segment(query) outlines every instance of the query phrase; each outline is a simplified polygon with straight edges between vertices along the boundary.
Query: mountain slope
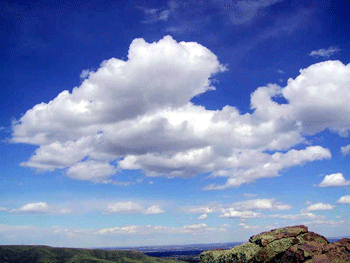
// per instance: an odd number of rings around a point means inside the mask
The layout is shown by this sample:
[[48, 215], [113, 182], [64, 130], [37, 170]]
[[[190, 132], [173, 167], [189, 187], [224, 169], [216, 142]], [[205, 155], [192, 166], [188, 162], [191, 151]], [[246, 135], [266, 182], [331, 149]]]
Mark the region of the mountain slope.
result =
[[[115, 251], [111, 250], [89, 249], [63, 248], [57, 248], [45, 246], [25, 246], [10, 245], [6, 246], [0, 246], [0, 263], [60, 263], [64, 262], [71, 263], [148, 263], [174, 263], [174, 261], [146, 256], [143, 253], [134, 251]], [[180, 260], [175, 262], [181, 262]]]

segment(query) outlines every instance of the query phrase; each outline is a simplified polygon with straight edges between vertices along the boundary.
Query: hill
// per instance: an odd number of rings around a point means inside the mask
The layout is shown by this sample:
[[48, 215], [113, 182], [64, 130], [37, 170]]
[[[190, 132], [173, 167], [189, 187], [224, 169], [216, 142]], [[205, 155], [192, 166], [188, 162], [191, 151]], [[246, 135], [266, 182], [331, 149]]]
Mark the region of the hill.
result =
[[0, 246], [0, 263], [60, 263], [64, 262], [71, 263], [145, 263], [175, 263], [173, 262], [181, 263], [181, 261], [177, 261], [158, 258], [151, 257], [136, 251], [116, 251], [112, 250], [90, 249], [64, 248], [58, 248], [46, 246], [34, 246], [6, 245], [4, 246]]

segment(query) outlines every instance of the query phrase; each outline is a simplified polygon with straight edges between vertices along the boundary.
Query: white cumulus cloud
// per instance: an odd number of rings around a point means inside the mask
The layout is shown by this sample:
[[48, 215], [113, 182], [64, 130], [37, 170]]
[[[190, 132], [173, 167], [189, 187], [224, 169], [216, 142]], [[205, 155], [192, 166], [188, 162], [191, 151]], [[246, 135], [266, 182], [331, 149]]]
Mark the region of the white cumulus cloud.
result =
[[339, 204], [350, 204], [350, 195], [345, 195], [347, 196], [343, 196], [336, 202]]
[[321, 187], [326, 187], [341, 186], [345, 186], [350, 185], [350, 181], [346, 181], [342, 173], [336, 173], [334, 174], [326, 175], [322, 181], [318, 186]]
[[222, 209], [222, 215], [221, 213], [220, 217], [229, 218], [242, 218], [240, 219], [254, 218], [261, 217], [261, 215], [262, 214], [251, 211], [238, 211], [233, 208]]
[[160, 208], [161, 207], [157, 205], [153, 205], [151, 206], [142, 212], [145, 214], [161, 214], [166, 212]]
[[78, 180], [86, 180], [94, 182], [103, 182], [107, 178], [115, 173], [116, 171], [115, 167], [107, 162], [100, 162], [92, 160], [87, 160], [89, 161], [79, 162], [71, 166], [67, 171], [67, 176]]
[[[96, 71], [91, 71], [81, 85], [70, 92], [66, 89], [49, 102], [42, 102], [30, 109], [18, 120], [13, 122], [11, 142], [31, 144], [38, 147], [31, 157], [20, 165], [43, 171], [64, 170], [69, 178], [100, 183], [114, 183], [109, 177], [117, 175], [119, 171], [137, 169], [142, 170], [146, 176], [193, 177], [200, 173], [211, 173], [211, 178], [226, 177], [228, 181], [223, 185], [210, 184], [205, 190], [219, 190], [254, 182], [258, 179], [279, 176], [287, 168], [318, 160], [331, 159], [331, 152], [327, 149], [315, 144], [299, 150], [292, 149], [295, 145], [306, 142], [304, 135], [313, 135], [327, 129], [346, 137], [350, 128], [350, 106], [348, 102], [350, 91], [350, 66], [337, 61], [329, 61], [318, 63], [300, 71], [300, 75], [293, 79], [289, 79], [286, 88], [271, 84], [257, 89], [251, 96], [252, 113], [241, 114], [234, 106], [226, 106], [219, 110], [208, 110], [203, 106], [192, 104], [192, 98], [215, 88], [212, 79], [215, 74], [226, 70], [210, 50], [195, 42], [178, 42], [168, 35], [157, 42], [149, 43], [142, 39], [134, 39], [129, 48], [127, 60], [112, 58], [103, 62]], [[272, 99], [277, 96], [285, 97], [288, 104], [279, 104]], [[278, 1], [258, 2], [258, 6], [268, 6]]]

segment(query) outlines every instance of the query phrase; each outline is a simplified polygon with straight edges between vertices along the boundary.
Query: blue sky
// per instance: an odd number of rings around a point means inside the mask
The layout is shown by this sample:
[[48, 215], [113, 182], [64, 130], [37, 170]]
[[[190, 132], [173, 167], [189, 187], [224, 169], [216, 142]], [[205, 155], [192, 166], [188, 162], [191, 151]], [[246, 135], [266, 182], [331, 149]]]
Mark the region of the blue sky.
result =
[[349, 158], [350, 154], [350, 96], [349, 7], [342, 1], [317, 1], [257, 0], [225, 1], [221, 0], [191, 1], [80, 1], [70, 2], [34, 1], [30, 2], [12, 1], [1, 4], [1, 66], [0, 76], [2, 85], [0, 134], [1, 138], [0, 229], [0, 244], [38, 244], [81, 247], [180, 244], [245, 241], [252, 235], [268, 229], [305, 223], [311, 230], [329, 237], [349, 236], [350, 180]]

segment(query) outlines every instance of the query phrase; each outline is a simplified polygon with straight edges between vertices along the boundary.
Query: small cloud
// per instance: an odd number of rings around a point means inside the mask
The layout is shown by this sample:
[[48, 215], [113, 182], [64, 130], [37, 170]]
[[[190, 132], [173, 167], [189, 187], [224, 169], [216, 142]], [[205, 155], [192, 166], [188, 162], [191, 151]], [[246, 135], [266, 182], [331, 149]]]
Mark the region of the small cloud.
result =
[[164, 11], [160, 12], [158, 19], [159, 20], [167, 21], [169, 17], [170, 11], [171, 10], [162, 10]]
[[165, 211], [161, 209], [158, 205], [153, 205], [147, 209], [143, 211], [143, 214], [160, 214], [165, 213]]
[[165, 211], [161, 209], [158, 205], [153, 205], [146, 209], [141, 205], [137, 203], [129, 201], [127, 202], [119, 202], [111, 204], [108, 205], [105, 211], [106, 214], [116, 213], [127, 214], [137, 213], [148, 214], [158, 214], [165, 213]]
[[326, 49], [321, 49], [312, 51], [309, 55], [315, 57], [324, 57], [328, 58], [342, 50], [338, 49], [340, 48], [334, 47], [333, 46]]
[[217, 230], [216, 228], [212, 228], [210, 227], [206, 224], [203, 223], [201, 224], [185, 225], [181, 228], [180, 229], [176, 229], [177, 232], [188, 233], [194, 233], [192, 234], [198, 233], [202, 233], [204, 232]]
[[10, 210], [10, 213], [44, 213], [48, 212], [49, 208], [47, 203], [45, 202], [39, 202], [37, 203], [29, 203], [17, 209], [14, 209]]
[[198, 219], [199, 220], [204, 220], [208, 218], [208, 215], [207, 214], [203, 214], [199, 216]]
[[350, 195], [345, 195], [347, 196], [343, 196], [336, 202], [339, 204], [350, 204]]
[[4, 207], [0, 207], [0, 212], [3, 212], [8, 211], [8, 208]]
[[283, 70], [279, 69], [278, 68], [277, 73], [281, 74], [285, 74], [285, 72]]
[[349, 145], [342, 147], [341, 146], [341, 151], [344, 156], [350, 154], [350, 143]]
[[324, 219], [324, 216], [319, 216], [314, 214], [310, 212], [302, 212], [299, 214], [277, 214], [271, 215], [268, 217], [274, 218], [278, 218], [290, 220], [310, 219]]
[[123, 186], [128, 186], [135, 183], [130, 182], [122, 182], [111, 180], [106, 180], [102, 182], [105, 183], [110, 183], [114, 185]]
[[347, 221], [343, 220], [338, 221], [332, 220], [316, 220], [308, 222], [305, 224], [310, 225], [323, 225], [334, 226], [338, 226], [342, 225]]
[[136, 8], [143, 11], [145, 18], [142, 22], [143, 23], [147, 24], [154, 23], [160, 21], [167, 21], [172, 14], [175, 13], [179, 5], [174, 1], [169, 1], [167, 7], [157, 8], [148, 8], [140, 6], [137, 6]]
[[334, 174], [326, 175], [322, 182], [317, 186], [320, 187], [328, 187], [341, 186], [345, 186], [350, 185], [350, 181], [346, 181], [342, 173], [336, 173]]
[[139, 213], [143, 211], [144, 211], [144, 207], [137, 203], [135, 203], [130, 201], [128, 202], [118, 202], [113, 204], [109, 204], [105, 212], [108, 213]]
[[168, 27], [166, 30], [166, 32], [173, 33], [177, 33], [182, 31], [182, 29], [180, 28], [172, 27]]
[[195, 206], [197, 207], [192, 207], [185, 209], [189, 212], [187, 213], [196, 214], [208, 214], [216, 212], [218, 209], [216, 207], [212, 206]]
[[252, 211], [239, 211], [235, 210], [232, 208], [227, 208], [229, 209], [224, 209], [222, 210], [222, 214], [218, 217], [227, 218], [239, 218], [243, 219], [250, 218], [256, 218], [261, 216], [261, 214], [260, 213], [256, 213]]
[[240, 211], [245, 210], [288, 210], [292, 208], [292, 206], [290, 205], [275, 201], [274, 199], [253, 199], [245, 201], [237, 202], [232, 205], [233, 208]]
[[250, 226], [244, 223], [240, 223], [239, 226], [243, 227], [245, 229], [257, 229], [260, 227], [258, 226]]
[[329, 210], [335, 209], [333, 208], [335, 207], [330, 204], [318, 203], [317, 203], [312, 205], [311, 205], [305, 210], [312, 211]]
[[97, 231], [96, 230], [96, 234], [104, 234], [102, 235], [111, 234], [115, 235], [118, 234], [132, 234], [137, 232], [140, 228], [139, 226], [131, 225], [133, 226], [117, 227], [101, 229]]
[[58, 210], [58, 213], [63, 214], [67, 214], [71, 213], [71, 210], [67, 209], [62, 209]]
[[88, 78], [91, 71], [89, 69], [86, 69], [82, 70], [82, 71], [80, 75], [80, 78], [83, 79], [84, 79]]

